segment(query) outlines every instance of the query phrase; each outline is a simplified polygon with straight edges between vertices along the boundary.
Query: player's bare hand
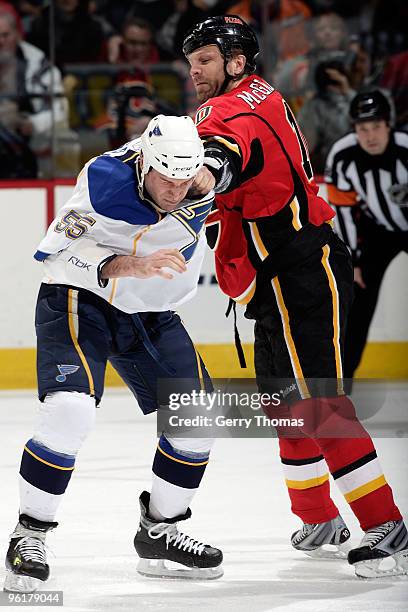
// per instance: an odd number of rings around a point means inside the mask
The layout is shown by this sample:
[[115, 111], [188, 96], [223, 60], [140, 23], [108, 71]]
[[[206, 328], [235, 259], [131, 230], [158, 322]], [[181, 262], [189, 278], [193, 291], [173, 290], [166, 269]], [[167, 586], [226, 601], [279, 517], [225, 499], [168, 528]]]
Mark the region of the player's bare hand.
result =
[[215, 177], [207, 167], [203, 166], [199, 171], [195, 177], [191, 187], [190, 192], [197, 195], [204, 195], [210, 192], [215, 186]]
[[347, 76], [338, 70], [334, 68], [327, 68], [325, 71], [328, 76], [329, 76], [331, 80], [335, 82], [337, 87], [340, 89], [341, 93], [345, 94], [349, 93], [350, 89], [350, 85]]
[[363, 289], [367, 288], [366, 287], [366, 285], [363, 280], [361, 268], [357, 267], [355, 267], [354, 270], [354, 281], [357, 285]]
[[131, 256], [119, 256], [104, 265], [101, 272], [101, 278], [104, 279], [126, 277], [132, 277], [145, 279], [157, 276], [167, 279], [173, 279], [173, 274], [167, 270], [169, 269], [181, 274], [187, 270], [184, 256], [176, 249], [161, 249], [149, 255], [141, 257]]
[[119, 57], [120, 53], [120, 47], [123, 42], [122, 36], [116, 35], [112, 35], [107, 42], [107, 48], [108, 62], [113, 63], [118, 62]]

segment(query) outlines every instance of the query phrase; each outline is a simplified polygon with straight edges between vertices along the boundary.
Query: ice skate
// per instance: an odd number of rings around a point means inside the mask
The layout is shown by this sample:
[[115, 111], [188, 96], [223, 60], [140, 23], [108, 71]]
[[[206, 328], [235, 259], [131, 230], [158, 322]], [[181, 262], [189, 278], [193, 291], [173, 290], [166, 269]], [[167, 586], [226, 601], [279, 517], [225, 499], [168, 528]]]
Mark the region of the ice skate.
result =
[[141, 518], [139, 528], [134, 540], [135, 549], [141, 559], [136, 570], [142, 575], [151, 577], [204, 580], [217, 579], [223, 575], [223, 570], [221, 566], [223, 556], [220, 550], [204, 544], [178, 531], [176, 521], [188, 519], [191, 515], [190, 509], [183, 515], [162, 522], [152, 520], [146, 512], [149, 506], [150, 494], [145, 491], [140, 495]]
[[365, 578], [387, 577], [408, 574], [408, 533], [403, 520], [398, 521], [389, 521], [378, 526], [370, 529], [366, 532], [359, 546], [349, 551], [348, 558], [348, 562], [353, 565], [357, 576]]
[[45, 541], [46, 533], [57, 526], [59, 523], [39, 521], [24, 514], [20, 515], [19, 522], [10, 537], [10, 543], [6, 558], [6, 576], [3, 591], [29, 593], [34, 592], [49, 578], [50, 570], [46, 560]]
[[333, 559], [346, 559], [349, 547], [346, 543], [350, 537], [350, 533], [341, 516], [339, 514], [337, 517], [327, 522], [315, 524], [309, 524], [305, 523], [301, 529], [293, 533], [291, 539], [292, 546], [298, 550], [302, 551], [309, 556], [316, 558]]

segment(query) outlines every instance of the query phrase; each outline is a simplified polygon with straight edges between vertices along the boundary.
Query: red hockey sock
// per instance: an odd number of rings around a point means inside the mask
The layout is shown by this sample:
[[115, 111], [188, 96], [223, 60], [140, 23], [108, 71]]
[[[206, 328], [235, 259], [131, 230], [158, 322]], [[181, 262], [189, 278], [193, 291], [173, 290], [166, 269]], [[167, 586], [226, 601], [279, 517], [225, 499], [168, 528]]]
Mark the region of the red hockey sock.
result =
[[291, 503], [292, 512], [296, 515], [305, 523], [320, 523], [328, 521], [336, 517], [340, 513], [330, 497], [329, 470], [319, 447], [314, 440], [305, 437], [297, 439], [279, 438], [280, 454], [286, 483]]
[[389, 520], [400, 520], [401, 515], [394, 501], [392, 491], [386, 481], [371, 438], [358, 420], [351, 400], [346, 395], [332, 398], [306, 399], [292, 406], [292, 417], [304, 419], [303, 432], [313, 438], [321, 450], [333, 477], [360, 523], [362, 529], [366, 530]]

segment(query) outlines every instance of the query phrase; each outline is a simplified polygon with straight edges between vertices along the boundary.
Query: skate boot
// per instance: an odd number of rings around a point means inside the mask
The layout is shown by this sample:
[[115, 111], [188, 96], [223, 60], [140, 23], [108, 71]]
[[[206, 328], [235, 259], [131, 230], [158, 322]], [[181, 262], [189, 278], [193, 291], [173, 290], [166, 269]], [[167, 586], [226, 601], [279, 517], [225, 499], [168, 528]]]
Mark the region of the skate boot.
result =
[[386, 577], [408, 574], [408, 532], [402, 519], [397, 521], [389, 521], [371, 529], [367, 530], [359, 546], [349, 551], [348, 556], [348, 562], [353, 565], [357, 576], [365, 578]]
[[176, 522], [190, 518], [191, 510], [187, 510], [186, 514], [162, 522], [151, 519], [148, 515], [150, 496], [145, 490], [140, 496], [141, 518], [139, 527], [134, 540], [134, 545], [137, 553], [141, 559], [136, 570], [142, 575], [151, 577], [193, 579], [200, 579], [207, 580], [219, 578], [224, 574], [221, 565], [224, 556], [220, 550], [204, 544], [178, 531]]
[[291, 539], [292, 546], [298, 550], [302, 551], [309, 556], [316, 558], [334, 559], [341, 558], [346, 558], [349, 547], [345, 544], [350, 537], [350, 533], [341, 516], [339, 514], [337, 517], [327, 522], [315, 524], [309, 524], [305, 523], [301, 529], [293, 533]]
[[19, 518], [19, 522], [10, 537], [10, 543], [6, 557], [6, 576], [4, 586], [4, 591], [28, 593], [34, 592], [48, 579], [50, 571], [46, 560], [45, 541], [46, 533], [56, 527], [59, 523], [51, 522], [43, 522], [23, 514]]

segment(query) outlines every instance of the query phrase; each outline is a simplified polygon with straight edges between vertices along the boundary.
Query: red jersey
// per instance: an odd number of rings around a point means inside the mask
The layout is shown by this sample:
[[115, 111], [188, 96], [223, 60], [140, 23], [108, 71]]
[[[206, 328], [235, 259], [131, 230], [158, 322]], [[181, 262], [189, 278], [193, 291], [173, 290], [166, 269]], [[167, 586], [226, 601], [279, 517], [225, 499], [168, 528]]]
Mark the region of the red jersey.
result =
[[228, 295], [240, 302], [247, 303], [254, 293], [256, 271], [263, 270], [274, 276], [286, 265], [307, 256], [311, 250], [318, 248], [327, 241], [327, 226], [321, 227], [333, 218], [335, 214], [329, 205], [317, 194], [318, 188], [314, 180], [306, 144], [290, 108], [279, 93], [260, 77], [252, 75], [246, 78], [232, 91], [210, 99], [198, 109], [196, 116], [197, 129], [205, 142], [215, 142], [226, 151], [234, 163], [236, 177], [231, 190], [216, 196], [218, 210], [210, 216], [209, 223], [220, 223], [220, 231], [216, 252], [216, 272], [221, 289]]

